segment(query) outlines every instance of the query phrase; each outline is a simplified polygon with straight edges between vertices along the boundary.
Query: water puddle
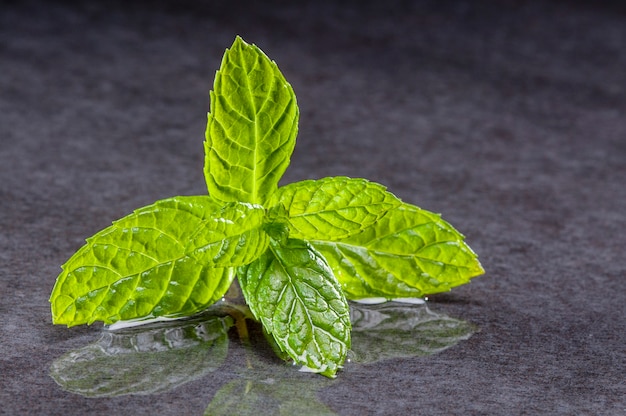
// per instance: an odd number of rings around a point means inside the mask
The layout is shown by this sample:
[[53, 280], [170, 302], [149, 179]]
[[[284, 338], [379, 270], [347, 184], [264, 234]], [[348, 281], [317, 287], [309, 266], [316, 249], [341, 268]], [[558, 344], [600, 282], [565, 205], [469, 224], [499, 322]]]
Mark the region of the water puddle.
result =
[[[200, 315], [188, 319], [164, 322], [112, 331], [105, 329], [99, 339], [94, 343], [69, 352], [53, 362], [50, 368], [50, 375], [64, 390], [89, 397], [108, 397], [132, 394], [150, 394], [163, 392], [228, 368], [233, 377], [223, 383], [206, 408], [206, 415], [258, 414], [306, 414], [335, 415], [318, 397], [319, 390], [342, 383], [342, 371], [334, 381], [318, 375], [304, 374], [276, 359], [271, 351], [271, 337], [267, 338], [244, 304], [222, 301]], [[476, 328], [467, 322], [434, 312], [425, 304], [410, 304], [390, 302], [379, 304], [363, 304], [351, 303], [352, 330], [352, 349], [343, 370], [347, 372], [379, 361], [431, 355], [451, 347], [472, 335]]]

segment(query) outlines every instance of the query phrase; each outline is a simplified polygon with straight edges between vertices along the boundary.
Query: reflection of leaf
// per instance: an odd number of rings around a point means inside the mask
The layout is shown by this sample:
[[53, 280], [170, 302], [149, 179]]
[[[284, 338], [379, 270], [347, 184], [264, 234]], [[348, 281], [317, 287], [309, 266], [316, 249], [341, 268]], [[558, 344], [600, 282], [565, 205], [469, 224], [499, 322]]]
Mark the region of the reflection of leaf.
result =
[[330, 416], [337, 415], [317, 398], [316, 393], [319, 389], [315, 382], [313, 389], [309, 379], [296, 381], [292, 380], [268, 378], [260, 381], [253, 381], [242, 379], [235, 380], [222, 387], [216, 394], [204, 413], [205, 416], [228, 416], [232, 415], [245, 416], [282, 415], [286, 416], [297, 415], [309, 415]]
[[228, 348], [227, 329], [234, 324], [231, 317], [204, 316], [203, 320], [183, 321], [168, 324], [116, 332], [104, 332], [101, 338], [95, 343], [68, 353], [53, 362], [51, 369], [51, 375], [58, 384], [66, 390], [86, 396], [97, 397], [115, 396], [127, 394], [150, 394], [164, 391], [202, 377], [218, 368], [226, 359]]
[[409, 305], [390, 302], [377, 305], [364, 305], [351, 303], [351, 316], [353, 328], [352, 337], [352, 345], [353, 361], [360, 363], [371, 363], [386, 359], [429, 355], [437, 353], [454, 345], [461, 341], [469, 338], [476, 330], [472, 325], [467, 322], [433, 312], [425, 305]]
[[[292, 366], [280, 364], [273, 354], [268, 354], [269, 348], [260, 324], [252, 320], [246, 306], [235, 303], [226, 302], [215, 305], [209, 313], [191, 320], [183, 320], [113, 332], [106, 331], [98, 342], [71, 352], [56, 360], [51, 367], [51, 375], [60, 386], [68, 391], [90, 397], [109, 397], [128, 394], [151, 394], [165, 391], [202, 377], [217, 369], [224, 363], [228, 350], [228, 329], [234, 325], [234, 317], [250, 329], [246, 350], [247, 367], [242, 368], [238, 378], [221, 387], [206, 408], [205, 415], [323, 415], [337, 415], [318, 398], [318, 392], [336, 385], [337, 381], [293, 370]], [[353, 325], [352, 338], [352, 365], [365, 364], [391, 358], [404, 358], [434, 354], [470, 337], [475, 330], [472, 324], [430, 311], [425, 305], [411, 305], [396, 303], [365, 305], [351, 303], [350, 308]]]
[[[306, 372], [295, 370], [293, 365], [288, 365], [278, 360], [271, 350], [272, 346], [275, 342], [271, 334], [265, 332], [259, 322], [249, 319], [245, 319], [250, 333], [246, 353], [247, 366], [239, 369], [237, 378], [219, 389], [207, 407], [204, 414], [213, 416], [248, 415], [258, 416], [271, 415], [315, 415], [325, 416], [336, 415], [319, 399], [318, 394], [321, 390], [337, 384], [337, 379], [331, 379]], [[280, 349], [276, 344], [273, 348]]]

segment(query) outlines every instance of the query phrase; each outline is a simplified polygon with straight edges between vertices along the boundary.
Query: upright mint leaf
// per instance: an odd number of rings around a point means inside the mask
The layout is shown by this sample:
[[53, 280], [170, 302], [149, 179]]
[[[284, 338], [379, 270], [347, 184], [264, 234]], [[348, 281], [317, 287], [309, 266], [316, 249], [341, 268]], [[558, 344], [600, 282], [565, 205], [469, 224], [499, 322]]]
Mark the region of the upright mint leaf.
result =
[[348, 305], [339, 285], [332, 272], [321, 255], [303, 240], [289, 239], [282, 245], [273, 241], [269, 250], [249, 266], [240, 268], [238, 272], [242, 290], [248, 304], [255, 317], [261, 321], [265, 330], [272, 334], [280, 348], [288, 354], [294, 361], [326, 376], [333, 377], [345, 360], [350, 343], [350, 332], [351, 328]]
[[214, 88], [210, 95], [211, 107], [207, 123], [205, 147], [205, 176], [209, 193], [214, 198], [223, 202], [234, 202], [238, 201], [265, 204], [277, 188], [277, 184], [288, 165], [295, 145], [299, 112], [294, 92], [274, 63], [256, 45], [249, 45], [238, 36], [230, 49], [226, 50], [220, 69], [216, 73]]
[[358, 234], [345, 238], [309, 241], [326, 259], [340, 282], [347, 299], [357, 299], [375, 297], [383, 297], [389, 299], [407, 297], [419, 297], [448, 290], [453, 287], [466, 283], [472, 278], [485, 272], [475, 254], [464, 241], [464, 236], [437, 215], [406, 203], [388, 211], [378, 222], [368, 227]]
[[[240, 205], [219, 210], [219, 203], [207, 196], [170, 198], [140, 209], [116, 222], [87, 240], [86, 244], [65, 263], [54, 287], [50, 298], [54, 323], [71, 326], [100, 320], [107, 324], [122, 320], [186, 316], [200, 311], [221, 298], [228, 289], [234, 277], [235, 269], [229, 266], [242, 265], [254, 259], [258, 249], [247, 250], [245, 245], [253, 227], [236, 223], [241, 229], [234, 225], [224, 225], [240, 214]], [[257, 207], [248, 207], [255, 226], [259, 221], [255, 217], [258, 211]], [[214, 233], [225, 239], [218, 244], [212, 244]], [[190, 246], [189, 237], [193, 235], [199, 247]], [[262, 245], [263, 237], [251, 240]]]
[[310, 180], [293, 183], [280, 188], [271, 201], [272, 206], [285, 208], [290, 226], [290, 235], [295, 238], [310, 240], [334, 240], [348, 237], [357, 233], [379, 220], [388, 210], [401, 204], [400, 200], [386, 190], [384, 186], [362, 179], [354, 179], [346, 177], [330, 177], [318, 180]]

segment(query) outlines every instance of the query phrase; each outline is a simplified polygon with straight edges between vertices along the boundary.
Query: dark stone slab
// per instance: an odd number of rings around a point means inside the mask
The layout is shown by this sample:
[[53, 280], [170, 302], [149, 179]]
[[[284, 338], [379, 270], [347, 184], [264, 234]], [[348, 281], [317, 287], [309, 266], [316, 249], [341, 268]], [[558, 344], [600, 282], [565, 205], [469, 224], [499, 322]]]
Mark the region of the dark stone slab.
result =
[[[0, 414], [200, 414], [223, 398], [223, 387], [232, 383], [232, 398], [260, 392], [256, 383], [287, 389], [290, 384], [301, 386], [297, 395], [315, 394], [326, 409], [340, 415], [459, 414], [625, 414], [626, 408], [625, 360], [626, 134], [626, 17], [624, 7], [607, 2], [528, 1], [244, 2], [74, 2], [8, 1], [0, 10]], [[51, 325], [48, 298], [60, 266], [90, 235], [138, 207], [169, 196], [204, 194], [202, 145], [209, 90], [223, 52], [237, 34], [258, 45], [276, 61], [296, 91], [301, 111], [299, 142], [283, 182], [337, 175], [363, 177], [382, 183], [406, 201], [440, 213], [464, 233], [488, 272], [468, 285], [429, 299], [430, 310], [474, 324], [479, 332], [437, 355], [390, 359], [367, 365], [350, 364], [328, 385], [314, 376], [291, 383], [243, 378], [245, 350], [233, 337], [228, 359], [219, 370], [162, 393], [90, 399], [61, 389], [50, 376], [50, 365], [62, 355], [97, 341], [102, 333], [101, 325], [68, 329]], [[258, 352], [265, 366], [281, 368], [262, 347]], [[260, 395], [255, 414], [275, 406]], [[320, 414], [322, 408], [311, 405], [309, 413]]]

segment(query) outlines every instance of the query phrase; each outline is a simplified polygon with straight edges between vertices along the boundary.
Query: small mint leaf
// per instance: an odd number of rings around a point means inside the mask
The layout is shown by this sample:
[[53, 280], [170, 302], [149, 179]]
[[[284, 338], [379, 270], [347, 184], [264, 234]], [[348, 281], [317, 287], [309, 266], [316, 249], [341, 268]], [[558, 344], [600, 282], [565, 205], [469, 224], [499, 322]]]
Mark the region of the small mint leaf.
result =
[[262, 206], [245, 203], [229, 203], [208, 219], [204, 220], [198, 229], [191, 238], [186, 248], [187, 254], [202, 263], [216, 267], [235, 267], [245, 265], [257, 259], [261, 254], [267, 250], [269, 243], [269, 237], [263, 229], [265, 217], [265, 210]]
[[484, 273], [476, 255], [464, 241], [464, 237], [438, 215], [406, 203], [389, 211], [376, 223], [364, 229], [361, 233], [345, 238], [333, 239], [318, 239], [309, 241], [326, 259], [340, 282], [347, 299], [357, 299], [375, 297], [393, 298], [416, 297], [447, 291], [453, 287], [467, 283], [470, 279]]
[[277, 188], [277, 184], [289, 164], [297, 133], [299, 112], [294, 92], [277, 67], [257, 46], [248, 44], [237, 36], [231, 48], [226, 50], [220, 68], [216, 74], [213, 90], [210, 94], [211, 106], [206, 130], [205, 153], [205, 174], [209, 195], [222, 202], [234, 202], [238, 201], [265, 204]]
[[313, 247], [301, 240], [290, 239], [283, 245], [272, 242], [268, 251], [248, 266], [239, 268], [238, 275], [243, 293], [252, 312], [274, 338], [279, 347], [284, 351], [297, 363], [332, 378], [345, 360], [350, 343], [350, 330], [349, 307], [338, 283], [324, 259]]
[[71, 326], [99, 321], [109, 324], [120, 321], [166, 317], [187, 316], [202, 310], [221, 298], [228, 289], [234, 277], [234, 267], [217, 267], [187, 255], [187, 238], [214, 216], [221, 205], [207, 196], [191, 197], [174, 197], [137, 210], [96, 234], [62, 266], [62, 272], [58, 277], [50, 298], [53, 323]]
[[272, 206], [284, 206], [291, 228], [291, 237], [307, 240], [332, 240], [346, 238], [360, 232], [377, 221], [389, 210], [400, 205], [401, 201], [379, 184], [362, 179], [356, 179], [345, 177], [329, 177], [318, 180], [309, 180], [293, 183], [280, 188], [271, 201]]
[[282, 243], [286, 241], [289, 237], [289, 228], [287, 223], [278, 221], [270, 222], [265, 224], [263, 228], [266, 233], [273, 239], [277, 241]]

